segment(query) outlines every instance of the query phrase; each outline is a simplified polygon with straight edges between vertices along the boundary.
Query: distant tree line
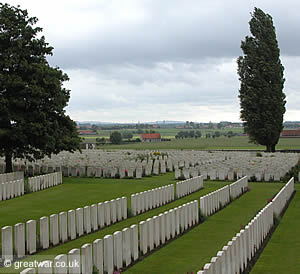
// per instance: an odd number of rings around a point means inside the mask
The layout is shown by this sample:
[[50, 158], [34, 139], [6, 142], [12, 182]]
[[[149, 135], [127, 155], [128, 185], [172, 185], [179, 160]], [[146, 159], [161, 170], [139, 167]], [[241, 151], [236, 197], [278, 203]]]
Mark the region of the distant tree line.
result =
[[[189, 131], [179, 131], [175, 137], [176, 139], [193, 138], [201, 138], [202, 136], [202, 135], [201, 131], [197, 130], [198, 131], [191, 130]], [[238, 133], [234, 133], [231, 131], [226, 132], [222, 133], [219, 131], [214, 131], [216, 132], [207, 133], [205, 134], [205, 138], [217, 138], [221, 136], [224, 136], [230, 138], [234, 136], [238, 136], [239, 135]]]

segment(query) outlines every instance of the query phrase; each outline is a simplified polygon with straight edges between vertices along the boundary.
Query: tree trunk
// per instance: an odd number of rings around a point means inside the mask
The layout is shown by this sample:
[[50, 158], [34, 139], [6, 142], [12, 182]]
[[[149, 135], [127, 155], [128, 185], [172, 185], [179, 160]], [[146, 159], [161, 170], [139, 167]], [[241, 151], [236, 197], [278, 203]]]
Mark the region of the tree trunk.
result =
[[275, 152], [276, 150], [275, 151], [276, 144], [272, 144], [271, 147], [271, 152]]
[[5, 172], [8, 173], [13, 171], [12, 166], [12, 154], [10, 153], [5, 153], [5, 159], [6, 167]]
[[275, 152], [275, 150], [276, 144], [267, 144], [266, 147], [266, 152]]

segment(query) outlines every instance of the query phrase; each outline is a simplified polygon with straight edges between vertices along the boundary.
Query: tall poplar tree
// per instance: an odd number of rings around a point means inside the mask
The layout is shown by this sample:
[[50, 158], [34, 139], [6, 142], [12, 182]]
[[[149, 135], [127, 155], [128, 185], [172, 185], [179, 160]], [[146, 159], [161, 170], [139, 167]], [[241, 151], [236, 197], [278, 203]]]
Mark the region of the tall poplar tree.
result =
[[64, 150], [73, 151], [80, 148], [80, 143], [75, 124], [65, 113], [64, 109], [70, 99], [70, 91], [63, 87], [63, 83], [69, 77], [58, 68], [54, 68], [49, 65], [46, 59], [47, 55], [52, 55], [53, 48], [46, 43], [44, 37], [39, 35], [42, 29], [34, 26], [39, 19], [28, 16], [27, 10], [0, 3], [0, 155], [5, 156], [6, 166], [6, 172], [12, 172], [12, 159], [17, 158], [25, 158], [31, 160], [38, 159]]
[[249, 23], [252, 36], [246, 36], [245, 41], [241, 41], [241, 48], [245, 56], [241, 56], [237, 59], [238, 67], [238, 74], [241, 82], [240, 87], [239, 94], [241, 110], [241, 118], [244, 123], [244, 131], [249, 134], [250, 141], [261, 145], [265, 145], [268, 152], [275, 152], [275, 147], [279, 140], [280, 134], [283, 128], [283, 116], [285, 112], [285, 96], [283, 89], [285, 80], [283, 75], [284, 69], [280, 60], [280, 53], [272, 18], [269, 14], [265, 14], [261, 9], [255, 8]]

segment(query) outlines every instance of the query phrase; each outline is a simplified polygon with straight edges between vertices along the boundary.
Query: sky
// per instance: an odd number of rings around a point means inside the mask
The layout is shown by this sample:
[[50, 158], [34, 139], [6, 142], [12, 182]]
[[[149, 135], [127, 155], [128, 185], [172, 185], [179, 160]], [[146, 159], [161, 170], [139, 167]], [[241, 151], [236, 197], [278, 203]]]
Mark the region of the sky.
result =
[[236, 60], [242, 53], [240, 46], [241, 42], [249, 32], [249, 23], [254, 7], [258, 7], [272, 16], [280, 49], [282, 63], [285, 68], [285, 84], [284, 91], [287, 97], [285, 121], [300, 120], [300, 19], [299, 14], [300, 2], [295, 0], [255, 0], [101, 0], [53, 0], [49, 2], [34, 0], [8, 0], [7, 3], [28, 10], [30, 16], [36, 16], [39, 20], [37, 26], [42, 27], [47, 42], [54, 47], [53, 56], [48, 58], [49, 63], [62, 69], [71, 78], [64, 86], [72, 91], [66, 112], [73, 120], [82, 121], [123, 122], [132, 123], [168, 120], [201, 122], [240, 121], [240, 109], [238, 96], [240, 83], [238, 78]]

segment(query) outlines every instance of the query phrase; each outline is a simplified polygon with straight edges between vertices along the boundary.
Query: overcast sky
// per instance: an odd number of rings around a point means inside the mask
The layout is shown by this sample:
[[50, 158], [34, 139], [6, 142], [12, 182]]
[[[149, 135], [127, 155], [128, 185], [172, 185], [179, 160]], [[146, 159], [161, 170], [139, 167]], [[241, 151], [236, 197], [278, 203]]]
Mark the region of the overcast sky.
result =
[[236, 58], [242, 54], [240, 43], [249, 33], [250, 14], [256, 5], [272, 16], [281, 52], [281, 60], [285, 68], [285, 91], [287, 98], [285, 121], [300, 120], [300, 18], [299, 14], [300, 2], [293, 0], [278, 1], [270, 0], [140, 0], [57, 0], [47, 1], [29, 0], [10, 0], [5, 2], [28, 10], [30, 16], [39, 18], [38, 26], [42, 27], [47, 42], [54, 47], [53, 56], [48, 59], [51, 65], [59, 67], [70, 76], [70, 81], [64, 85], [71, 90], [71, 98], [66, 112], [76, 121], [141, 122], [164, 120], [196, 121], [198, 122], [239, 121], [240, 110], [238, 97], [239, 83], [237, 72]]

